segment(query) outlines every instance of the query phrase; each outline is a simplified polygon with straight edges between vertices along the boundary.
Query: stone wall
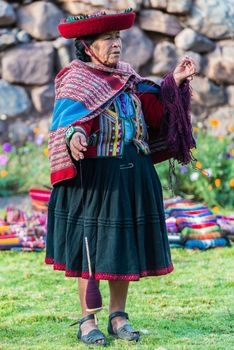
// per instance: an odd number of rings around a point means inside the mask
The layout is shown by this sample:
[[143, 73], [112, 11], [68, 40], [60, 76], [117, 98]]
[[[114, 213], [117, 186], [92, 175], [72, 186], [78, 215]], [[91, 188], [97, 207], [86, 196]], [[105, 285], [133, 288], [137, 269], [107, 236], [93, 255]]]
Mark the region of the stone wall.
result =
[[92, 12], [105, 8], [112, 10], [120, 10], [127, 7], [132, 7], [137, 13], [136, 25], [130, 30], [122, 32], [123, 42], [123, 54], [122, 59], [130, 62], [135, 69], [143, 75], [147, 76], [158, 82], [167, 71], [173, 69], [182, 55], [189, 54], [197, 63], [199, 75], [192, 81], [193, 91], [192, 115], [195, 121], [208, 125], [210, 118], [221, 119], [223, 127], [233, 122], [234, 114], [234, 0], [135, 0], [122, 0], [118, 1], [106, 0], [89, 0], [77, 1], [73, 0], [35, 1], [26, 0], [18, 1], [0, 1], [0, 139], [10, 139], [23, 141], [34, 127], [39, 127], [42, 133], [46, 134], [53, 107], [54, 97], [54, 90], [53, 81], [56, 73], [74, 57], [72, 42], [59, 37], [57, 27], [59, 20], [69, 14], [73, 15]]

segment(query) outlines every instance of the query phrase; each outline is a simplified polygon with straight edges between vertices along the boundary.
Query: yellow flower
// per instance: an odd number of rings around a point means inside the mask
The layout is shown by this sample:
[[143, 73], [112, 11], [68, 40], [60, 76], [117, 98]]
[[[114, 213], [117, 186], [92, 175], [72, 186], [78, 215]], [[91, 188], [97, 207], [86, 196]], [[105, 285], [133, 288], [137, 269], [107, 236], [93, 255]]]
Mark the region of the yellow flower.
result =
[[231, 179], [229, 182], [230, 187], [234, 187], [234, 179]]
[[215, 185], [216, 187], [220, 187], [221, 183], [221, 179], [217, 178], [216, 180], [215, 178]]
[[224, 141], [224, 135], [221, 135], [217, 138], [221, 141]]
[[234, 149], [232, 149], [231, 152], [232, 156], [234, 156]]
[[198, 127], [194, 127], [193, 129], [194, 133], [198, 133], [199, 132], [199, 128]]
[[36, 136], [39, 132], [39, 128], [34, 128], [33, 131]]
[[232, 133], [233, 131], [234, 130], [232, 125], [230, 124], [228, 124], [227, 129], [229, 133]]
[[1, 174], [1, 177], [6, 177], [8, 173], [6, 170], [2, 170], [0, 174]]
[[44, 152], [45, 156], [48, 156], [48, 148], [45, 148], [43, 152]]
[[214, 127], [219, 126], [220, 122], [218, 119], [211, 119], [210, 121], [210, 125]]
[[212, 191], [211, 190], [213, 189], [212, 185], [208, 185], [208, 190]]
[[202, 164], [198, 161], [197, 163], [196, 161], [196, 168], [201, 169], [202, 168]]
[[219, 207], [218, 206], [214, 206], [212, 209], [214, 213], [218, 213], [219, 211]]

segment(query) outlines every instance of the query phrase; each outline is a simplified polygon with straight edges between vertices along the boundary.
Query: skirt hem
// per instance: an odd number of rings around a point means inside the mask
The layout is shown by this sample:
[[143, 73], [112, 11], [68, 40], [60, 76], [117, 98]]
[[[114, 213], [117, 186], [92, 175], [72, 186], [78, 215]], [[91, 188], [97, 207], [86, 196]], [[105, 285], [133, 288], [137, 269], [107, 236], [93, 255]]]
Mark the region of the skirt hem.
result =
[[[174, 268], [173, 264], [170, 264], [170, 265], [164, 268], [157, 269], [153, 270], [148, 270], [142, 271], [138, 274], [120, 274], [102, 273], [100, 272], [94, 273], [94, 278], [97, 280], [104, 280], [125, 281], [138, 281], [140, 278], [154, 276], [158, 276], [165, 275], [171, 273], [174, 269]], [[76, 270], [67, 270], [66, 268], [66, 264], [59, 263], [55, 263], [53, 258], [47, 258], [49, 257], [45, 258], [45, 263], [48, 264], [53, 265], [54, 270], [63, 271], [65, 271], [65, 276], [68, 277], [80, 277], [84, 279], [88, 279], [89, 277], [89, 272], [84, 272]]]

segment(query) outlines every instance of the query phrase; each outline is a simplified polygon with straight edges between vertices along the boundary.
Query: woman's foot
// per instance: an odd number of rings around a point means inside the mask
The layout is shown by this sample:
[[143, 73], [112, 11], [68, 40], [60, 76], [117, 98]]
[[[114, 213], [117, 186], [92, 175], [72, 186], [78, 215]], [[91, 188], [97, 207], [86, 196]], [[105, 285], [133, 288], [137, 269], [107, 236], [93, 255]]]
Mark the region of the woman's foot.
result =
[[129, 325], [128, 320], [128, 314], [124, 312], [120, 311], [110, 313], [108, 327], [108, 332], [110, 335], [118, 337], [118, 338], [127, 340], [132, 341], [139, 341], [140, 337], [140, 336], [139, 332], [135, 330]]
[[86, 316], [79, 321], [79, 328], [78, 332], [77, 337], [86, 344], [93, 345], [102, 346], [106, 346], [106, 338], [104, 334], [100, 331], [95, 323], [94, 316], [93, 314]]
[[114, 332], [116, 333], [117, 329], [118, 329], [126, 324], [128, 324], [128, 322], [127, 318], [119, 316], [114, 317], [111, 321], [112, 327]]

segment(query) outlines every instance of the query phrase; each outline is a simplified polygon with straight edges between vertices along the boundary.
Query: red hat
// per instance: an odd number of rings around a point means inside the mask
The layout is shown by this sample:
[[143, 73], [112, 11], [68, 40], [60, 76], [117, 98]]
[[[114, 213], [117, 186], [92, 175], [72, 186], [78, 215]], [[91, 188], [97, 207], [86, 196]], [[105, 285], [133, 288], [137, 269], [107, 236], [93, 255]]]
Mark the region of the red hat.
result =
[[95, 14], [89, 15], [71, 16], [66, 19], [60, 20], [60, 24], [58, 25], [58, 29], [61, 35], [62, 36], [68, 39], [70, 38], [74, 38], [114, 31], [118, 31], [130, 28], [134, 23], [135, 18], [135, 14], [132, 9], [128, 9], [122, 12], [111, 14], [104, 12], [100, 12]]

